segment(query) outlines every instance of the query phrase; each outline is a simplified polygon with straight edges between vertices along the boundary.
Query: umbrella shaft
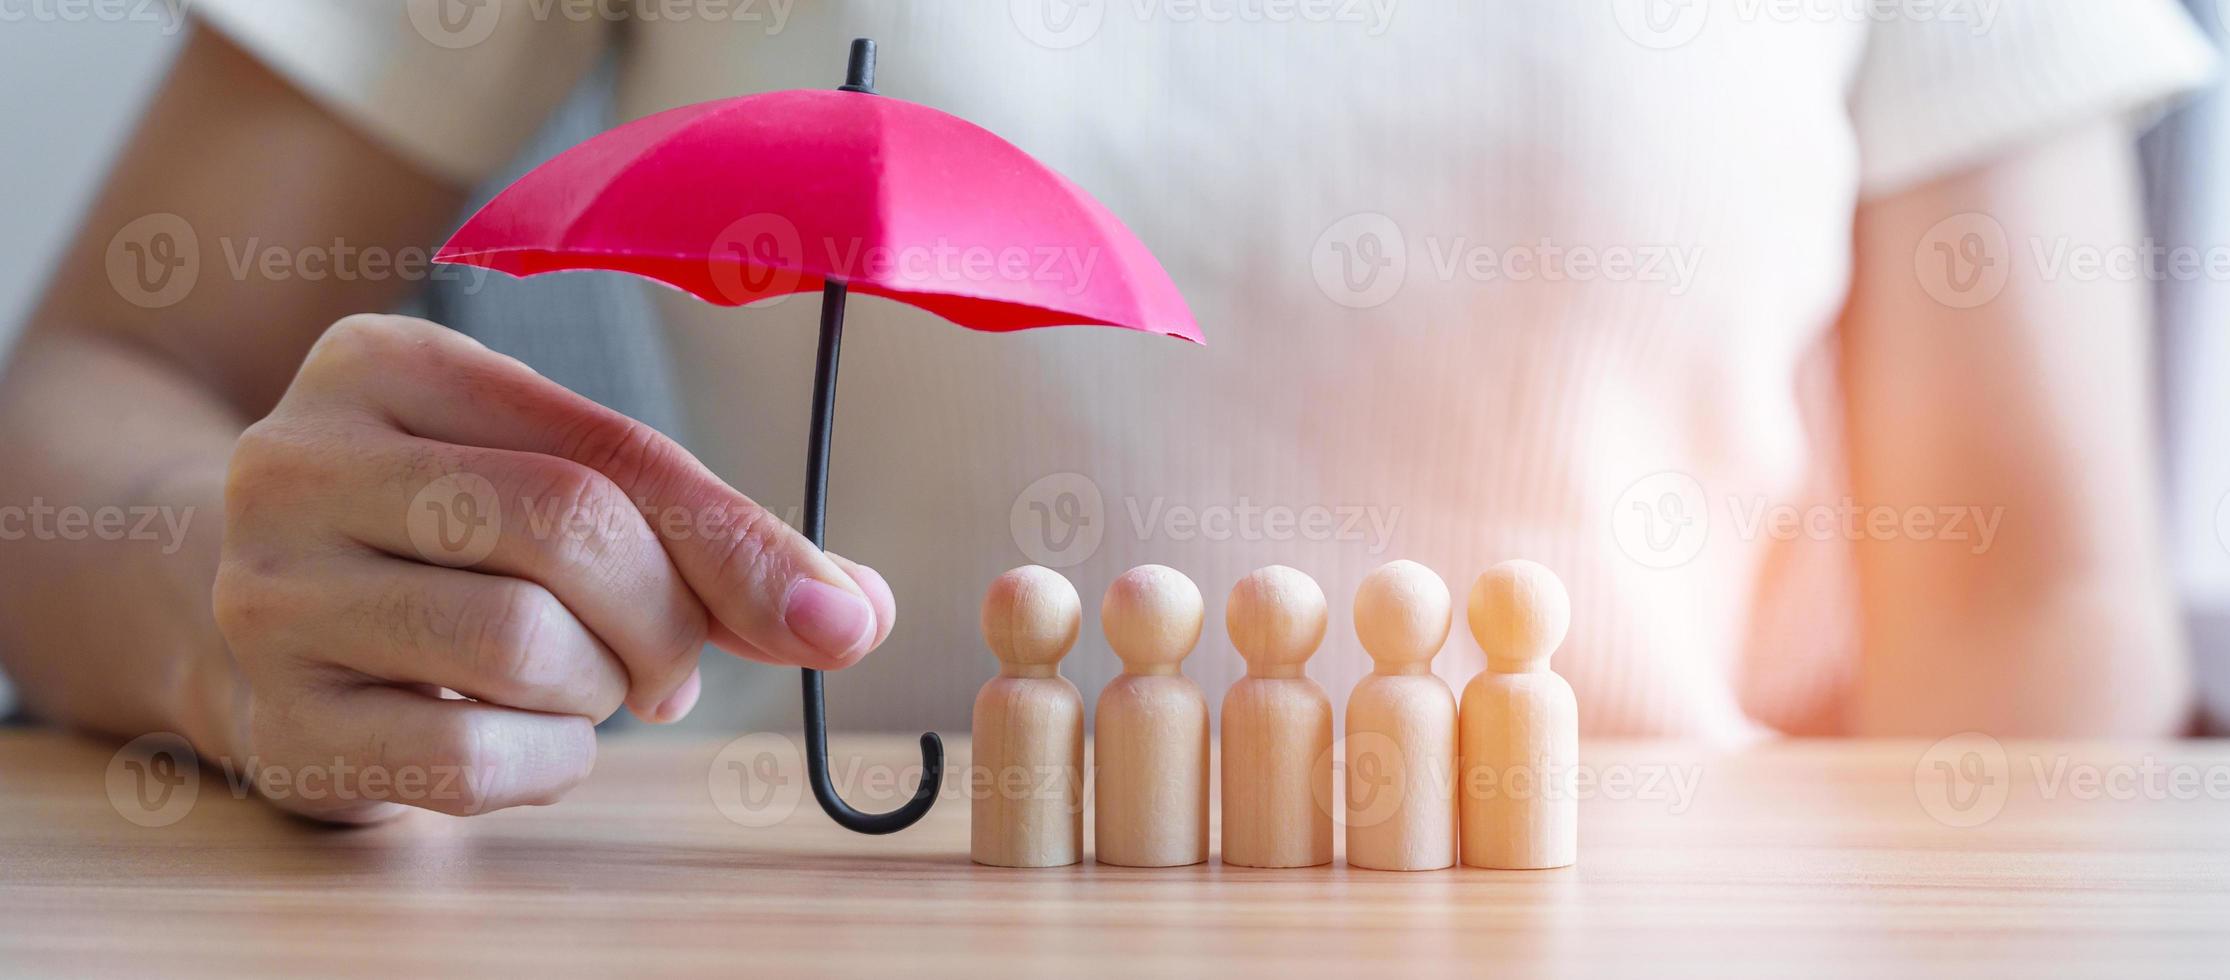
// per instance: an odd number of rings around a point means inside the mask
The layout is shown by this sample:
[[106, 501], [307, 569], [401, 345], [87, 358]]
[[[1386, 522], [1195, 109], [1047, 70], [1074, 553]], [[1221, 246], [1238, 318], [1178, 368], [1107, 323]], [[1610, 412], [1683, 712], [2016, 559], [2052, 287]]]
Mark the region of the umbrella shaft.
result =
[[825, 524], [827, 489], [839, 361], [847, 288], [842, 281], [830, 280], [824, 286], [808, 449], [808, 469], [802, 529], [814, 546], [825, 548]]

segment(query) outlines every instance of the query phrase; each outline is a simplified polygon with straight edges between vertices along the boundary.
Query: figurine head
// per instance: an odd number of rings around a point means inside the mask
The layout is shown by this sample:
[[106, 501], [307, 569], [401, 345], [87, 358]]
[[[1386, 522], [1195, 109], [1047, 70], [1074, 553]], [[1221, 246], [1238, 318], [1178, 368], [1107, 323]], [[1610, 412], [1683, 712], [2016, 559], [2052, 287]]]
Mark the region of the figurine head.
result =
[[1077, 592], [1065, 577], [1047, 568], [1033, 565], [1017, 568], [1001, 575], [991, 584], [982, 607], [981, 628], [989, 649], [1006, 665], [1050, 667], [1057, 664], [1075, 644], [1081, 623], [1081, 605]]
[[1251, 677], [1296, 677], [1322, 641], [1327, 623], [1327, 603], [1321, 589], [1309, 576], [1286, 566], [1270, 566], [1251, 573], [1234, 586], [1227, 601], [1226, 618], [1228, 636], [1247, 663]]
[[1517, 560], [1500, 563], [1480, 575], [1470, 592], [1467, 611], [1471, 631], [1488, 658], [1489, 669], [1500, 672], [1520, 672], [1547, 669], [1549, 659], [1567, 635], [1570, 619], [1569, 598], [1560, 580], [1546, 568], [1531, 561]]
[[1451, 595], [1443, 580], [1428, 567], [1413, 561], [1397, 560], [1375, 569], [1364, 578], [1354, 598], [1354, 626], [1358, 638], [1381, 672], [1394, 673], [1424, 671], [1442, 647], [1450, 630], [1452, 606]]
[[1103, 598], [1101, 617], [1103, 632], [1112, 649], [1128, 670], [1137, 673], [1172, 673], [1195, 646], [1203, 627], [1204, 603], [1197, 586], [1185, 575], [1162, 565], [1143, 565], [1125, 572], [1110, 585]]

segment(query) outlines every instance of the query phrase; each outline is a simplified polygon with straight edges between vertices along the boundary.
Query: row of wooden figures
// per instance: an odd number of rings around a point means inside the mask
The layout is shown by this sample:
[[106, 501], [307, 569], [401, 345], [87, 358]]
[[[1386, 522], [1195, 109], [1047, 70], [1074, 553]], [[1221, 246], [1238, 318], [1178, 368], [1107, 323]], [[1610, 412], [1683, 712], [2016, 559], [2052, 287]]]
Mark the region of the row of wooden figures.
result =
[[[1568, 596], [1554, 574], [1533, 562], [1506, 562], [1480, 575], [1469, 594], [1467, 619], [1489, 662], [1458, 701], [1429, 667], [1451, 628], [1451, 598], [1444, 581], [1423, 565], [1399, 560], [1372, 571], [1354, 597], [1355, 632], [1376, 666], [1348, 698], [1342, 811], [1348, 864], [1369, 869], [1428, 870], [1464, 865], [1505, 869], [1561, 868], [1575, 861], [1577, 812], [1575, 794], [1557, 789], [1576, 764], [1577, 708], [1571, 688], [1547, 667], [1569, 624]], [[1102, 630], [1125, 669], [1099, 696], [1094, 735], [1095, 851], [1101, 863], [1139, 868], [1199, 864], [1208, 858], [1210, 744], [1205, 700], [1179, 666], [1199, 639], [1205, 610], [1198, 587], [1175, 569], [1150, 565], [1129, 570], [1108, 588], [1101, 607]], [[1222, 859], [1227, 865], [1272, 868], [1322, 866], [1333, 860], [1333, 717], [1326, 693], [1302, 672], [1327, 631], [1326, 598], [1312, 578], [1291, 568], [1273, 565], [1246, 576], [1229, 594], [1225, 626], [1248, 671], [1224, 696], [1221, 725]], [[1002, 667], [975, 700], [970, 789], [973, 861], [1001, 867], [1056, 867], [1083, 859], [1083, 699], [1057, 667], [1078, 638], [1082, 608], [1075, 588], [1056, 571], [1029, 565], [995, 580], [983, 605], [982, 632]]]

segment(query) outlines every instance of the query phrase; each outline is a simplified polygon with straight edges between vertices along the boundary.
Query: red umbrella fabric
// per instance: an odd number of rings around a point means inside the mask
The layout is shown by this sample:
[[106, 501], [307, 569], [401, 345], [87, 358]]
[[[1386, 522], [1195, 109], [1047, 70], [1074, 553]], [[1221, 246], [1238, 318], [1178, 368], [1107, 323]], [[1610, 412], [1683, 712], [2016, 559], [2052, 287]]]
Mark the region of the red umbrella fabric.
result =
[[495, 198], [442, 248], [436, 261], [476, 265], [519, 276], [564, 270], [601, 269], [644, 275], [718, 305], [737, 306], [842, 281], [850, 290], [915, 305], [971, 330], [1002, 331], [1070, 324], [1124, 327], [1205, 342], [1189, 310], [1167, 273], [1131, 232], [1089, 194], [1003, 139], [964, 120], [919, 104], [840, 91], [798, 90], [745, 96], [670, 110], [613, 130], [557, 157]]
[[[817, 288], [823, 297], [803, 528], [814, 545], [823, 546], [827, 475], [843, 317], [849, 291], [876, 295], [919, 307], [970, 329], [1001, 332], [1064, 324], [1115, 326], [1206, 343], [1183, 298], [1152, 254], [1108, 210], [1072, 183], [990, 132], [935, 109], [873, 95], [874, 43], [855, 40], [846, 84], [838, 91], [783, 91], [688, 106], [644, 118], [575, 147], [520, 179], [469, 220], [437, 255], [436, 261], [475, 265], [523, 277], [564, 270], [609, 270], [645, 276], [719, 305], [738, 306]], [[912, 799], [897, 810], [873, 815], [853, 809], [837, 795], [829, 775], [821, 674], [802, 671], [808, 779], [821, 806], [840, 826], [879, 835], [910, 827], [933, 807], [941, 784], [943, 752], [935, 732], [922, 735], [923, 775]]]

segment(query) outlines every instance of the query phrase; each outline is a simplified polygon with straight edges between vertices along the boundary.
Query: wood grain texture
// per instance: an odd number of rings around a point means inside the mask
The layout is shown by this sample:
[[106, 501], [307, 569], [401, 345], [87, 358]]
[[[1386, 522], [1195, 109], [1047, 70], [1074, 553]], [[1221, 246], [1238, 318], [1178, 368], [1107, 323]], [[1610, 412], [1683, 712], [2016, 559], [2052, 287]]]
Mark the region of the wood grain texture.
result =
[[971, 730], [977, 763], [965, 770], [971, 805], [971, 853], [979, 864], [1009, 868], [1046, 868], [1078, 863], [1084, 855], [1084, 708], [1080, 691], [1058, 672], [1058, 666], [1076, 642], [1081, 620], [1080, 600], [1072, 585], [1057, 573], [1039, 566], [1025, 566], [999, 576], [987, 591], [980, 618], [986, 644], [999, 662], [999, 675], [984, 683], [973, 705]]
[[[288, 819], [206, 773], [183, 820], [155, 829], [127, 823], [103, 786], [116, 746], [56, 733], [0, 733], [0, 974], [140, 976], [701, 975], [1053, 976], [1197, 972], [1288, 977], [1384, 975], [2113, 976], [2216, 975], [2230, 947], [2230, 742], [2130, 745], [2006, 743], [2004, 760], [1982, 769], [2006, 795], [1970, 794], [1970, 810], [1943, 811], [1939, 763], [1963, 761], [1919, 743], [1771, 743], [1736, 751], [1590, 740], [1582, 753], [1601, 790], [1581, 803], [1587, 860], [1554, 872], [1368, 872], [1344, 866], [1268, 871], [1209, 864], [1151, 871], [1094, 864], [1026, 872], [970, 864], [968, 804], [955, 785], [922, 825], [892, 837], [859, 837], [831, 825], [805, 796], [793, 745], [766, 777], [780, 787], [771, 827], [738, 827], [715, 802], [729, 777], [760, 771], [721, 743], [638, 736], [607, 739], [595, 774], [561, 805], [459, 819], [423, 813], [370, 829], [338, 832]], [[848, 798], [873, 809], [896, 805], [909, 793], [918, 756], [911, 737], [838, 737], [832, 771]], [[969, 746], [953, 739], [953, 764], [969, 764]], [[2166, 788], [2156, 797], [2142, 790], [2145, 770]], [[765, 733], [737, 745], [785, 743]]]
[[1457, 743], [1459, 705], [1445, 683], [1431, 672], [1431, 661], [1441, 651], [1451, 626], [1451, 597], [1445, 584], [1431, 569], [1411, 561], [1394, 561], [1372, 571], [1358, 588], [1353, 607], [1356, 637], [1374, 661], [1374, 671], [1351, 689], [1346, 706], [1346, 733], [1343, 746], [1347, 861], [1354, 866], [1379, 870], [1418, 871], [1445, 869], [1458, 860]]
[[1125, 670], [1102, 689], [1095, 714], [1093, 762], [1096, 858], [1103, 863], [1134, 867], [1173, 867], [1201, 863], [1209, 857], [1210, 720], [1204, 696], [1195, 683], [1180, 672], [1181, 663], [1197, 644], [1204, 622], [1203, 600], [1195, 584], [1174, 569], [1150, 565], [1131, 569], [1109, 586], [1100, 608], [1103, 632]]

